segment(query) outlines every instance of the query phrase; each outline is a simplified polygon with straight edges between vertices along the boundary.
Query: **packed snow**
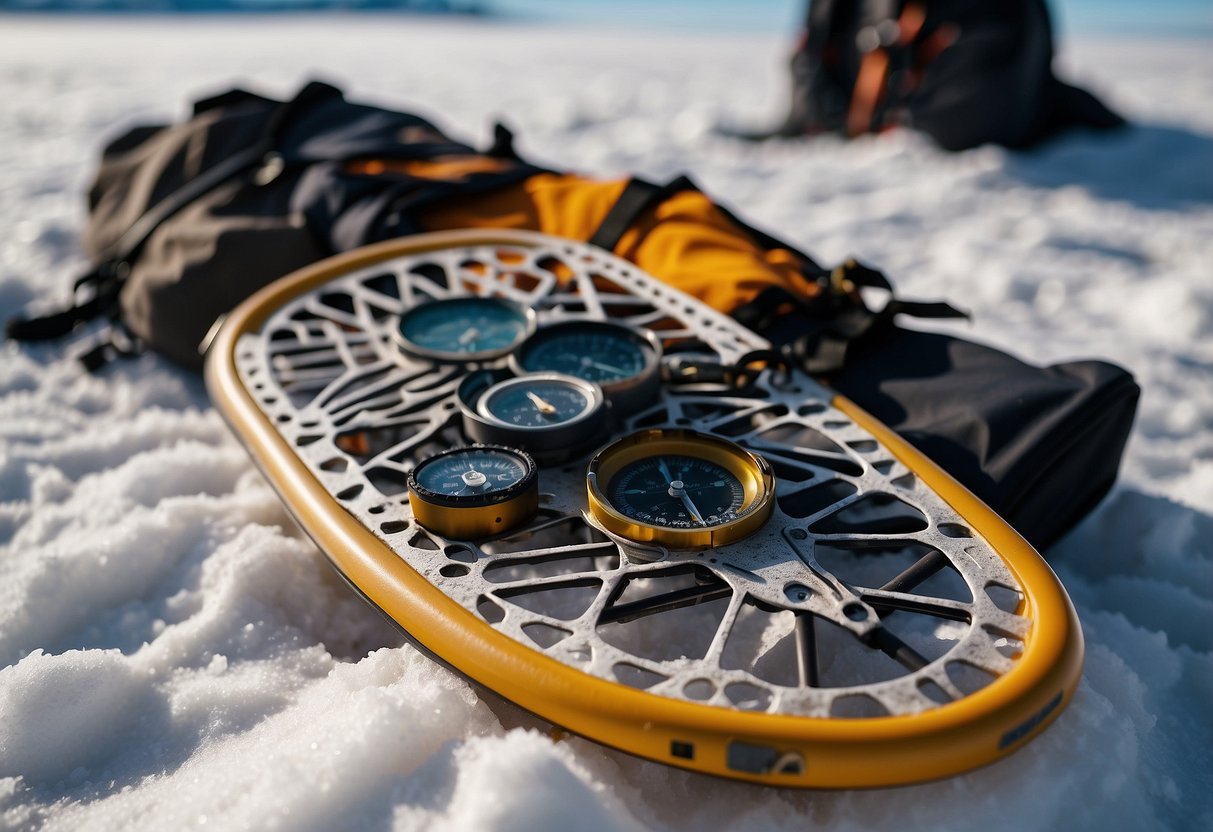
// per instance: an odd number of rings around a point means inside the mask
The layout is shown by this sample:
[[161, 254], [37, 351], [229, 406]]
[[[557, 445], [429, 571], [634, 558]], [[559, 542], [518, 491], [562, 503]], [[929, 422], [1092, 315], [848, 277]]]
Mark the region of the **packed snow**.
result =
[[208, 402], [200, 380], [149, 354], [90, 377], [57, 347], [1, 347], [0, 384], [0, 828], [583, 829], [1213, 829], [1213, 280], [1213, 49], [1199, 40], [1068, 42], [1061, 64], [1136, 122], [1120, 135], [1072, 135], [1031, 154], [988, 148], [947, 156], [914, 135], [747, 146], [722, 135], [725, 129], [775, 122], [783, 102], [785, 40], [768, 36], [653, 34], [394, 19], [8, 19], [0, 25], [0, 313], [63, 299], [82, 260], [83, 197], [102, 142], [131, 124], [182, 116], [188, 99], [239, 81], [285, 96], [312, 74], [343, 82], [354, 96], [423, 111], [455, 133], [485, 143], [495, 117], [517, 129], [523, 154], [608, 177], [632, 171], [662, 179], [684, 171], [744, 215], [831, 263], [853, 253], [887, 270], [906, 297], [948, 297], [975, 312], [965, 332], [1038, 362], [1097, 356], [1129, 366], [1145, 389], [1119, 486], [1082, 525], [1046, 554], [1075, 600], [1089, 647], [1084, 679], [1072, 706], [1039, 738], [1001, 763], [938, 783], [870, 792], [791, 792], [716, 780], [632, 758], [576, 738], [554, 743], [540, 721], [478, 691], [418, 653], [339, 581], [291, 519]]

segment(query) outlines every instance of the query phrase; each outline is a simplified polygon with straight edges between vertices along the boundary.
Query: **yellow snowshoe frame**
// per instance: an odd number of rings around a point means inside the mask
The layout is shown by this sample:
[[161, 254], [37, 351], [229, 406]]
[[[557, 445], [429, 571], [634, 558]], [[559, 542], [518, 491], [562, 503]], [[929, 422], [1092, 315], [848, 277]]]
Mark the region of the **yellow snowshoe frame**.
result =
[[[281, 411], [285, 397], [268, 364], [250, 373], [274, 320], [346, 276], [391, 273], [393, 266], [457, 250], [459, 252], [504, 252], [535, 267], [541, 254], [563, 264], [553, 270], [558, 287], [571, 271], [594, 269], [632, 291], [656, 291], [659, 309], [683, 309], [721, 332], [740, 330], [734, 323], [606, 253], [595, 254], [587, 246], [523, 231], [447, 231], [373, 245], [309, 266], [262, 289], [230, 314], [209, 347], [205, 377], [215, 403], [303, 528], [337, 570], [423, 648], [469, 679], [560, 727], [610, 747], [669, 765], [741, 780], [787, 787], [876, 787], [919, 782], [981, 767], [1017, 750], [1061, 714], [1081, 676], [1083, 642], [1073, 606], [1050, 568], [1033, 549], [997, 515], [906, 441], [842, 397], [828, 395], [821, 405], [851, 422], [843, 430], [862, 437], [853, 447], [879, 447], [868, 460], [887, 455], [891, 473], [934, 509], [926, 511], [931, 527], [961, 528], [963, 556], [989, 564], [1001, 576], [999, 583], [1015, 583], [1018, 599], [1004, 615], [1015, 633], [985, 627], [990, 640], [1010, 641], [1017, 649], [989, 684], [936, 704], [912, 697], [898, 711], [864, 718], [840, 716], [810, 703], [821, 691], [769, 686], [777, 701], [807, 701], [801, 713], [766, 712], [749, 702], [729, 703], [718, 690], [711, 705], [690, 700], [679, 687], [672, 695], [652, 692], [579, 667], [498, 628], [442, 587], [438, 574], [412, 566], [386, 530], [408, 526], [407, 506], [397, 501], [373, 504], [378, 495], [336, 497], [314, 454], [308, 462], [298, 433], [287, 435], [293, 411]], [[492, 292], [495, 287], [482, 282], [523, 266], [481, 265], [462, 272], [465, 285], [450, 291]], [[403, 512], [395, 525], [371, 526], [362, 508]], [[617, 569], [644, 563], [622, 543]], [[924, 670], [946, 685], [940, 666], [950, 660], [945, 654]], [[370, 355], [386, 355], [374, 337], [359, 344]], [[333, 331], [358, 329], [352, 324], [324, 325]], [[359, 464], [335, 447], [333, 458]]]

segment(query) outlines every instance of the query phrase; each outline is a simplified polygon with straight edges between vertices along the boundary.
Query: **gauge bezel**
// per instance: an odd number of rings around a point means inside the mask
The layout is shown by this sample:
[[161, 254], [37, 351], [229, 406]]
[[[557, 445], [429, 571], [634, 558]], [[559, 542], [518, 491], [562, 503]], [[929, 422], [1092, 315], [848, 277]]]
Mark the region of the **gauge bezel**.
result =
[[[534, 309], [512, 300], [496, 296], [468, 295], [457, 295], [428, 301], [411, 307], [398, 316], [391, 319], [390, 335], [398, 350], [410, 357], [443, 364], [465, 364], [496, 360], [512, 353], [534, 334], [538, 325], [537, 315]], [[524, 321], [524, 330], [506, 346], [496, 349], [471, 352], [454, 352], [427, 348], [410, 340], [403, 332], [403, 325], [409, 317], [438, 304], [468, 302], [471, 301], [486, 302], [496, 304], [511, 311]]]
[[[774, 505], [775, 480], [772, 468], [763, 458], [734, 443], [713, 435], [685, 429], [649, 429], [636, 432], [613, 442], [595, 453], [588, 466], [586, 478], [590, 515], [607, 531], [634, 542], [648, 544], [657, 543], [676, 550], [707, 548], [726, 545], [742, 539], [757, 531], [769, 518]], [[624, 514], [614, 506], [608, 494], [611, 481], [626, 466], [639, 460], [662, 454], [679, 455], [708, 460], [724, 468], [742, 484], [744, 505], [735, 518], [721, 523], [694, 528], [678, 528], [646, 523]]]
[[[443, 451], [419, 463], [409, 474], [406, 483], [413, 517], [423, 527], [451, 539], [478, 540], [509, 531], [531, 519], [538, 511], [538, 469], [533, 459], [523, 451], [505, 446], [478, 443]], [[526, 472], [521, 479], [502, 489], [487, 494], [447, 495], [422, 486], [417, 480], [416, 472], [432, 462], [453, 455], [470, 451], [488, 451], [513, 456], [523, 463]]]
[[[514, 377], [506, 369], [487, 369], [469, 374], [460, 384], [455, 398], [461, 414], [463, 433], [470, 442], [524, 449], [538, 461], [547, 464], [559, 463], [586, 452], [602, 440], [607, 424], [607, 410], [605, 396], [594, 382], [554, 373]], [[478, 410], [478, 403], [497, 385], [519, 378], [565, 378], [584, 390], [586, 384], [596, 391], [596, 396], [584, 417], [553, 425], [536, 427], [515, 425], [500, 419], [484, 417]]]
[[512, 352], [509, 358], [509, 367], [518, 376], [551, 371], [528, 368], [524, 363], [527, 352], [537, 344], [562, 331], [581, 332], [588, 330], [598, 330], [625, 337], [639, 345], [645, 357], [645, 365], [639, 372], [626, 378], [608, 382], [597, 382], [616, 415], [627, 415], [650, 403], [660, 387], [660, 368], [664, 351], [661, 340], [653, 331], [624, 323], [585, 318], [567, 318], [539, 327]]
[[[420, 461], [409, 473], [406, 482], [411, 501], [414, 495], [429, 503], [454, 508], [497, 505], [506, 502], [533, 487], [537, 480], [538, 468], [532, 457], [522, 450], [501, 445], [482, 443], [475, 443], [446, 450]], [[450, 495], [434, 491], [420, 484], [417, 479], [417, 472], [444, 458], [471, 451], [497, 453], [514, 457], [523, 463], [525, 473], [521, 479], [504, 488], [480, 494]]]

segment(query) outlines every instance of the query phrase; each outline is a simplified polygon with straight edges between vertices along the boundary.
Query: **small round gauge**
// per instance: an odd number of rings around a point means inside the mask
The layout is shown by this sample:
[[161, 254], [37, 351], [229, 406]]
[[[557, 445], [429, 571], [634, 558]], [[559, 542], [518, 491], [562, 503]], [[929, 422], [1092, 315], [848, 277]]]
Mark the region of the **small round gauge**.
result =
[[501, 446], [477, 444], [444, 451], [419, 463], [410, 474], [407, 481], [411, 509], [416, 520], [425, 528], [451, 539], [476, 539], [506, 531], [524, 522], [534, 515], [538, 505], [537, 469], [533, 460], [525, 452]]
[[463, 416], [464, 433], [476, 442], [495, 443], [524, 448], [545, 462], [566, 459], [601, 437], [605, 419], [605, 401], [599, 385], [575, 377], [552, 373], [538, 373], [506, 378], [494, 370], [471, 374], [461, 385], [458, 397]]
[[613, 322], [590, 320], [569, 320], [539, 328], [511, 357], [511, 367], [520, 374], [531, 372], [558, 372], [598, 383], [617, 413], [628, 414], [653, 401], [660, 384], [661, 343], [652, 332]]
[[766, 461], [735, 444], [712, 435], [686, 430], [657, 429], [637, 432], [601, 449], [592, 459], [586, 476], [590, 515], [608, 531], [637, 542], [662, 544], [672, 549], [691, 549], [726, 545], [748, 536], [764, 524], [773, 508], [774, 476]]
[[495, 297], [466, 296], [431, 301], [411, 308], [401, 316], [393, 333], [399, 348], [410, 355], [432, 361], [460, 363], [489, 360], [501, 357], [510, 352], [534, 331], [536, 318], [533, 310], [515, 302]]

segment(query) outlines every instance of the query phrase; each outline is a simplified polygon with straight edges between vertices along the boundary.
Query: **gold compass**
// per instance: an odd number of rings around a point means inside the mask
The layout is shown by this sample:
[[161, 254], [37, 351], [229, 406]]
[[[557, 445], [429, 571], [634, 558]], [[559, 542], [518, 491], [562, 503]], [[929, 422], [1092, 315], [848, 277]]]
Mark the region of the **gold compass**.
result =
[[763, 526], [771, 513], [774, 494], [774, 476], [768, 462], [735, 444], [712, 435], [681, 429], [658, 429], [636, 432], [605, 447], [592, 458], [586, 477], [590, 515], [606, 530], [637, 543], [657, 543], [672, 549], [692, 549], [722, 546], [744, 538]]

